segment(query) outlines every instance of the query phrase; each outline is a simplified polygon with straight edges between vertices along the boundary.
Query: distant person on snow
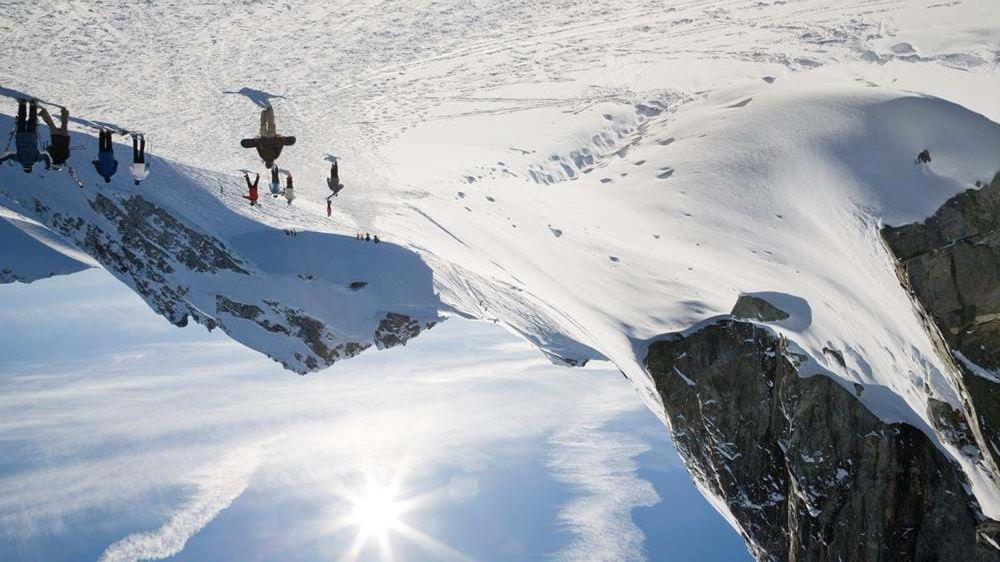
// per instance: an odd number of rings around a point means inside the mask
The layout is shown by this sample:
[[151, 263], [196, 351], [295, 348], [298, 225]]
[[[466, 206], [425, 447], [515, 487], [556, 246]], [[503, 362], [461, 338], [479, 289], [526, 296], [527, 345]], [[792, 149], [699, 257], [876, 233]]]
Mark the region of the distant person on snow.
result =
[[23, 99], [19, 101], [15, 133], [16, 150], [7, 153], [0, 159], [0, 163], [9, 160], [14, 160], [20, 163], [25, 173], [31, 173], [34, 163], [44, 159], [47, 170], [51, 164], [51, 157], [46, 153], [40, 153], [38, 149], [37, 120], [37, 105], [35, 100], [30, 100], [30, 110], [28, 100]]
[[367, 241], [371, 241], [371, 238], [369, 233], [365, 233], [365, 237], [364, 240]]
[[339, 175], [338, 162], [335, 158], [331, 165], [330, 177], [327, 181], [330, 190], [334, 196], [337, 196], [343, 188], [339, 181]]
[[374, 235], [373, 238], [373, 242], [376, 244], [380, 243], [379, 237], [376, 235]]
[[67, 162], [70, 154], [70, 135], [68, 131], [69, 111], [65, 108], [61, 108], [60, 115], [60, 127], [55, 125], [48, 111], [43, 106], [39, 110], [39, 114], [48, 127], [50, 136], [50, 144], [45, 150], [51, 159], [51, 165], [57, 169]]
[[327, 203], [326, 208], [327, 217], [330, 217], [332, 213], [332, 203], [331, 201], [328, 197], [326, 203]]
[[286, 186], [284, 192], [284, 196], [286, 199], [288, 205], [290, 206], [295, 198], [292, 175], [288, 172], [286, 179]]
[[118, 166], [118, 161], [114, 158], [112, 136], [112, 131], [107, 129], [101, 129], [99, 135], [99, 147], [98, 160], [92, 161], [99, 175], [103, 177], [106, 183], [110, 183], [112, 176], [116, 173]]
[[244, 174], [248, 189], [249, 194], [242, 197], [249, 200], [251, 206], [256, 206], [259, 197], [258, 190], [259, 174], [256, 174], [253, 182], [251, 183], [248, 173]]
[[279, 169], [275, 166], [276, 167], [271, 168], [271, 175], [270, 192], [275, 199], [281, 192], [280, 188], [281, 188], [279, 173]]
[[241, 140], [241, 145], [245, 148], [255, 148], [268, 169], [272, 168], [275, 161], [279, 156], [284, 146], [294, 145], [296, 140], [294, 136], [283, 136], [277, 134], [273, 108], [269, 106], [262, 111], [260, 118], [260, 132], [257, 138]]
[[134, 181], [135, 185], [139, 185], [149, 174], [149, 166], [145, 159], [145, 142], [144, 135], [140, 134], [133, 134], [133, 163], [130, 167], [130, 172]]

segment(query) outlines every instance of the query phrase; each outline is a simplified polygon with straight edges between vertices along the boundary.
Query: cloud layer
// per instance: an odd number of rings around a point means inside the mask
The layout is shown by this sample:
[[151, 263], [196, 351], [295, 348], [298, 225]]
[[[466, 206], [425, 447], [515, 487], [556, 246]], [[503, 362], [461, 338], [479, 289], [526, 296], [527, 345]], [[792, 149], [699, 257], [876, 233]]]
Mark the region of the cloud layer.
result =
[[[227, 509], [235, 509], [249, 488], [277, 503], [285, 496], [301, 494], [318, 507], [282, 537], [288, 550], [330, 537], [329, 521], [345, 509], [342, 492], [371, 469], [404, 473], [411, 482], [440, 481], [444, 486], [435, 501], [490, 510], [478, 497], [481, 478], [544, 446], [552, 451], [541, 465], [571, 499], [558, 516], [571, 542], [554, 555], [567, 559], [636, 559], [642, 557], [642, 534], [630, 519], [630, 509], [658, 501], [652, 486], [637, 477], [635, 457], [649, 448], [642, 439], [604, 427], [621, 414], [644, 410], [630, 385], [613, 370], [555, 368], [530, 347], [490, 325], [452, 320], [402, 349], [369, 354], [310, 377], [296, 377], [217, 334], [206, 335], [200, 328], [175, 331], [167, 343], [155, 343], [160, 336], [121, 342], [113, 352], [65, 356], [54, 350], [44, 364], [0, 366], [0, 457], [13, 460], [0, 467], [0, 543], [47, 559], [80, 558], [68, 545], [78, 541], [102, 544], [92, 557], [105, 561], [159, 559], [176, 555]], [[150, 315], [141, 303], [126, 300], [116, 304], [116, 314]], [[61, 321], [84, 331], [92, 320], [63, 315]], [[18, 346], [17, 334], [3, 345]], [[102, 299], [114, 298], [114, 290], [104, 291]]]

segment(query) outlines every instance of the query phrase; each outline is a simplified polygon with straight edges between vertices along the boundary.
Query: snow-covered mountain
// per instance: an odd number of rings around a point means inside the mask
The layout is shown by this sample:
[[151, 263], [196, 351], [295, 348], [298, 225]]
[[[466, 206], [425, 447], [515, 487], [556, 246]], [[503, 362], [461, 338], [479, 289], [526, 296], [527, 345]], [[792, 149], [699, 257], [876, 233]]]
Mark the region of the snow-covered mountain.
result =
[[[703, 396], [700, 389], [740, 341], [692, 343], [730, 321], [762, 344], [743, 350], [771, 367], [830, 380], [814, 400], [856, 405], [845, 431], [870, 426], [891, 449], [901, 427], [948, 477], [942, 493], [961, 489], [969, 516], [955, 520], [984, 559], [995, 559], [1000, 502], [994, 353], [992, 295], [1000, 289], [1000, 277], [975, 265], [954, 270], [912, 261], [969, 236], [951, 232], [900, 248], [888, 228], [927, 220], [958, 193], [990, 184], [1000, 168], [999, 6], [991, 2], [799, 2], [473, 3], [227, 3], [203, 7], [163, 2], [141, 8], [58, 6], [14, 2], [1, 20], [4, 46], [20, 48], [0, 71], [0, 86], [69, 106], [75, 117], [73, 166], [84, 182], [82, 190], [64, 173], [0, 168], [0, 205], [48, 228], [108, 269], [172, 322], [214, 326], [298, 372], [315, 371], [366, 349], [403, 343], [451, 313], [501, 323], [559, 363], [611, 360], [635, 385], [649, 406], [668, 423], [700, 487], [763, 559], [861, 558], [844, 538], [860, 532], [861, 522], [794, 534], [796, 521], [823, 520], [841, 505], [816, 499], [864, 494], [855, 477], [904, 473], [896, 464], [853, 470], [835, 461], [862, 461], [837, 448], [849, 434], [818, 430], [831, 422], [818, 415], [790, 416], [782, 394], [751, 394], [775, 407], [751, 407], [740, 385]], [[769, 508], [796, 515], [764, 532], [745, 500], [764, 489], [750, 477], [721, 484], [717, 475], [741, 473], [739, 463], [753, 458], [739, 424], [715, 432], [719, 417], [682, 415], [685, 405], [712, 401], [740, 419], [785, 412], [791, 435], [818, 435], [796, 458], [776, 432], [769, 463], [794, 476], [807, 464], [829, 488], [815, 496], [788, 477]], [[274, 105], [279, 129], [299, 137], [278, 162], [294, 174], [299, 199], [292, 205], [267, 197], [254, 209], [242, 199], [242, 169], [264, 169], [237, 141], [255, 133], [260, 104]], [[107, 186], [91, 168], [99, 122], [147, 132], [153, 175], [137, 188], [123, 171]], [[345, 189], [325, 217], [327, 158], [338, 155]], [[741, 294], [761, 299], [781, 314], [729, 315]], [[917, 509], [913, 521], [878, 520], [887, 533], [941, 523]], [[957, 309], [934, 288], [945, 273], [965, 288]], [[912, 491], [895, 481], [884, 486], [887, 506]], [[944, 542], [899, 547], [916, 558]], [[976, 240], [991, 240], [990, 220], [977, 220]], [[357, 242], [357, 231], [373, 231], [387, 243]], [[682, 353], [701, 353], [689, 372], [678, 362]], [[960, 338], [962, 331], [985, 324], [983, 338]], [[969, 213], [991, 217], [995, 209], [984, 202]], [[919, 166], [913, 158], [926, 148], [933, 161]], [[795, 535], [791, 547], [767, 535]], [[127, 163], [128, 147], [117, 146], [118, 159]], [[824, 447], [828, 463], [810, 461]]]

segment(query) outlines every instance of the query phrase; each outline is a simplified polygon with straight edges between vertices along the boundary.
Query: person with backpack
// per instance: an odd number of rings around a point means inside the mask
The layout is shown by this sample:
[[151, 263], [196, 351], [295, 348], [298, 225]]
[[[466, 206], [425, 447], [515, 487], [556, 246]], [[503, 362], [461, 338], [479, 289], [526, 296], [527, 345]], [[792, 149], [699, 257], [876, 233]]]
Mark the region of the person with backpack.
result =
[[249, 200], [251, 206], [256, 206], [259, 197], [258, 190], [259, 174], [256, 174], [253, 182], [251, 183], [248, 173], [245, 172], [244, 174], [248, 189], [248, 195], [243, 195], [243, 198]]
[[133, 162], [129, 170], [136, 186], [149, 175], [149, 166], [145, 159], [145, 142], [144, 135], [140, 134], [132, 134], [133, 146]]
[[99, 146], [98, 159], [91, 162], [93, 163], [99, 175], [103, 177], [106, 183], [110, 183], [112, 177], [116, 172], [118, 167], [118, 163], [114, 156], [112, 138], [113, 134], [111, 130], [102, 128], [99, 133]]
[[66, 108], [61, 108], [60, 115], [60, 125], [56, 126], [47, 110], [41, 106], [39, 113], [42, 119], [49, 128], [50, 141], [49, 145], [44, 152], [49, 155], [53, 167], [58, 170], [68, 161], [70, 153], [70, 135], [68, 129], [69, 113]]
[[293, 185], [293, 179], [291, 173], [288, 173], [286, 179], [286, 186], [284, 192], [284, 196], [286, 199], [288, 205], [290, 206], [295, 198], [294, 190]]
[[260, 131], [258, 137], [241, 140], [241, 146], [245, 148], [256, 148], [260, 158], [264, 161], [266, 168], [271, 169], [274, 165], [275, 160], [279, 157], [284, 146], [290, 146], [295, 144], [296, 140], [294, 136], [282, 136], [277, 133], [274, 117], [274, 109], [269, 105], [266, 109], [262, 110], [260, 118]]
[[338, 162], [335, 158], [331, 165], [330, 178], [327, 179], [328, 186], [333, 196], [337, 196], [344, 186], [339, 181], [339, 167]]
[[0, 159], [0, 163], [10, 160], [18, 162], [22, 167], [25, 173], [31, 173], [34, 164], [39, 161], [45, 161], [46, 169], [51, 167], [51, 157], [46, 153], [40, 153], [38, 149], [37, 120], [37, 102], [33, 100], [20, 99], [18, 103], [18, 111], [16, 121], [15, 138], [16, 150], [8, 152]]
[[271, 169], [271, 174], [270, 193], [272, 194], [273, 198], [277, 198], [280, 193], [281, 184], [280, 183], [279, 170], [276, 166]]

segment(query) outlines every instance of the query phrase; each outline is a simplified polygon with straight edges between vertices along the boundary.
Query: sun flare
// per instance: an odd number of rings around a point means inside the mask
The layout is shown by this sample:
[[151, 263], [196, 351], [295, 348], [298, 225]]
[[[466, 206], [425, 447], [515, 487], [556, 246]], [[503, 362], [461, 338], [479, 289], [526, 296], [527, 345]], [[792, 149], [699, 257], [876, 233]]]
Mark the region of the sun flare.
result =
[[389, 486], [381, 486], [377, 484], [369, 484], [365, 494], [358, 499], [354, 507], [353, 518], [354, 522], [360, 529], [362, 533], [369, 535], [382, 535], [399, 524], [399, 516], [402, 510], [396, 499], [396, 490]]
[[387, 562], [395, 560], [393, 544], [399, 541], [406, 541], [433, 555], [435, 560], [468, 561], [469, 557], [415, 527], [415, 520], [419, 519], [419, 512], [424, 511], [451, 497], [448, 486], [432, 489], [416, 495], [408, 495], [403, 485], [403, 471], [399, 471], [394, 477], [386, 480], [375, 474], [368, 474], [361, 487], [344, 486], [338, 493], [346, 501], [347, 511], [332, 523], [332, 529], [352, 529], [356, 532], [349, 547], [339, 559], [346, 562], [358, 560], [363, 552], [373, 547], [378, 550], [378, 559]]

